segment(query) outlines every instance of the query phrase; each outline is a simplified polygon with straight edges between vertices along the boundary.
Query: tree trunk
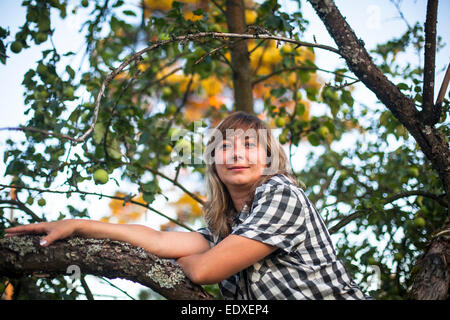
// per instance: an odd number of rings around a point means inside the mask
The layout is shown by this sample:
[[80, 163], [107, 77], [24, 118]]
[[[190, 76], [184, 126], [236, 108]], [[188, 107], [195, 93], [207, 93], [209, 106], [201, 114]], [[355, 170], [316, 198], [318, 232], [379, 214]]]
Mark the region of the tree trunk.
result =
[[179, 266], [166, 259], [161, 259], [140, 248], [118, 241], [80, 238], [76, 237], [58, 241], [45, 248], [39, 245], [40, 236], [19, 236], [0, 240], [0, 275], [12, 278], [35, 274], [43, 274], [49, 277], [54, 277], [60, 275], [68, 275], [69, 266], [73, 266], [73, 270], [79, 270], [81, 274], [88, 274], [110, 278], [122, 278], [136, 282], [152, 289], [168, 299], [175, 300], [209, 300], [214, 298], [200, 287], [190, 281]]
[[[231, 62], [232, 67], [235, 107], [235, 111], [243, 111], [252, 114], [254, 113], [253, 104], [253, 94], [251, 78], [251, 72], [249, 55], [246, 41], [240, 39], [238, 40], [230, 40]], [[243, 0], [226, 0], [226, 17], [228, 29], [230, 33], [242, 34], [246, 33], [245, 11]]]

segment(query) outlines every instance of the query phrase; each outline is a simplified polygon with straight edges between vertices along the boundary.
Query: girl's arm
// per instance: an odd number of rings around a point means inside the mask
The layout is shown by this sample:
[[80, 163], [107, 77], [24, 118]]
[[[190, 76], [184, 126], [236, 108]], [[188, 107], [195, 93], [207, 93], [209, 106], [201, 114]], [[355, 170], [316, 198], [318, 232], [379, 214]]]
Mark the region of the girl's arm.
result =
[[179, 258], [177, 262], [182, 268], [187, 276], [195, 283], [200, 284], [210, 284], [219, 282], [244, 269], [252, 265], [275, 251], [276, 247], [264, 243], [259, 241], [236, 235], [229, 235], [222, 241], [211, 249], [203, 252]]
[[51, 222], [46, 222], [22, 226], [6, 229], [6, 237], [27, 234], [47, 234], [41, 240], [41, 246], [47, 246], [56, 240], [66, 238], [75, 235], [77, 235], [89, 238], [108, 239], [127, 242], [135, 246], [141, 247], [147, 251], [162, 258], [179, 258], [184, 256], [196, 254], [204, 252], [210, 249], [209, 244], [200, 233], [194, 232], [162, 232], [140, 225], [115, 224], [89, 220], [70, 219]]

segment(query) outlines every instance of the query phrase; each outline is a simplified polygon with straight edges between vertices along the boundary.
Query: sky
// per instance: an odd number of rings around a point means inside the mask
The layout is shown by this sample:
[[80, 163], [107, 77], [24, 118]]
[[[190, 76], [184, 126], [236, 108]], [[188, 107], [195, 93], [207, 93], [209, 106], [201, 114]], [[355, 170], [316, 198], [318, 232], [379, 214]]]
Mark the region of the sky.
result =
[[[336, 4], [356, 33], [365, 43], [367, 49], [372, 49], [379, 43], [400, 35], [405, 31], [406, 25], [391, 2], [387, 0], [335, 0]], [[20, 126], [25, 122], [22, 81], [24, 73], [41, 57], [41, 51], [51, 46], [48, 42], [25, 50], [18, 55], [11, 53], [6, 65], [0, 65], [0, 108], [2, 116], [0, 118], [0, 128]], [[87, 14], [88, 10], [80, 10], [80, 15], [74, 16], [69, 13], [67, 18], [63, 21], [57, 21], [52, 25], [55, 29], [54, 42], [60, 52], [72, 51], [78, 54], [70, 60], [76, 71], [80, 64], [84, 41], [83, 34], [79, 32], [83, 14]], [[25, 20], [25, 11], [20, 5], [21, 1], [15, 0], [0, 0], [0, 27], [9, 28], [13, 36]], [[304, 16], [311, 22], [303, 40], [312, 43], [314, 38], [318, 43], [336, 46], [309, 4], [304, 2]], [[403, 13], [411, 26], [417, 21], [424, 21], [426, 12], [426, 2], [422, 0], [404, 0], [401, 6]], [[449, 44], [450, 40], [447, 30], [450, 30], [450, 22], [445, 13], [450, 11], [450, 1], [439, 1], [438, 32], [443, 38], [444, 43]], [[332, 55], [328, 52], [316, 50], [316, 64], [323, 69], [333, 70], [338, 66], [344, 66], [342, 59]], [[88, 198], [90, 215], [97, 220], [110, 212], [107, 199], [100, 200], [96, 197]], [[46, 208], [48, 217], [57, 217], [61, 206], [65, 206], [67, 201], [64, 195], [60, 197], [51, 194], [51, 198], [46, 196], [48, 205]], [[302, 169], [306, 164], [306, 155], [311, 149], [306, 145], [301, 145], [295, 152], [295, 160], [293, 164], [296, 171]], [[375, 105], [377, 101], [376, 97], [362, 85], [356, 85], [355, 95], [367, 105]], [[437, 56], [436, 65], [438, 70], [442, 70], [450, 61], [450, 47], [446, 46]], [[0, 151], [2, 155], [5, 148], [5, 142], [9, 137], [16, 142], [23, 134], [11, 131], [0, 131]], [[147, 214], [141, 223], [152, 227], [156, 227], [167, 221], [153, 214]], [[125, 286], [131, 295], [136, 296], [141, 286], [130, 286], [129, 282], [121, 280], [115, 280], [115, 284], [120, 287]], [[158, 198], [152, 206], [174, 216], [173, 210], [166, 207], [166, 201], [162, 198]], [[114, 289], [107, 285], [103, 286], [99, 283], [95, 283], [96, 290], [107, 298]], [[100, 190], [106, 194], [114, 194], [117, 188], [114, 182], [109, 182]], [[0, 182], [7, 185], [10, 181], [10, 177], [4, 177], [5, 165], [0, 161]], [[444, 72], [440, 71], [436, 77], [436, 92], [440, 88]], [[279, 1], [289, 13], [291, 9], [292, 1], [283, 0]], [[168, 190], [166, 194], [170, 199], [175, 199], [179, 193], [175, 190]], [[354, 141], [350, 135], [347, 140], [342, 143], [342, 147], [350, 146]], [[129, 299], [117, 290], [114, 294], [125, 299]], [[162, 188], [169, 188], [170, 184], [163, 183]], [[327, 79], [327, 74], [321, 74], [322, 78]], [[414, 56], [410, 59], [418, 59]]]

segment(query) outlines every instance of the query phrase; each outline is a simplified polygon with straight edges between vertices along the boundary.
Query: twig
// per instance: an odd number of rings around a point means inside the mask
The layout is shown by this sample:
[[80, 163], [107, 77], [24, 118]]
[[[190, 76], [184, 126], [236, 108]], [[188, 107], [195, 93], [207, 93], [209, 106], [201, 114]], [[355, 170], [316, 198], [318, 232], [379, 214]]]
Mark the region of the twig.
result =
[[175, 179], [172, 179], [161, 172], [151, 167], [147, 166], [143, 166], [144, 169], [148, 170], [157, 175], [158, 175], [174, 184], [174, 185], [178, 187], [192, 198], [198, 202], [202, 205], [204, 205], [204, 201], [197, 196], [193, 193], [189, 191], [182, 185], [177, 181], [178, 174], [180, 166], [177, 169], [177, 171]]
[[[133, 200], [126, 199], [126, 197], [112, 196], [98, 193], [82, 191], [77, 189], [77, 190], [60, 191], [56, 190], [49, 190], [29, 187], [21, 186], [16, 186], [6, 185], [0, 184], [0, 187], [11, 188], [24, 189], [37, 191], [43, 193], [53, 193], [60, 194], [75, 193], [87, 195], [91, 195], [124, 201], [126, 200], [131, 203], [137, 205], [144, 207], [167, 219], [184, 228], [190, 231], [194, 231], [193, 229], [182, 223], [172, 218], [153, 208], [147, 204]], [[6, 203], [10, 203], [11, 200], [0, 200], [0, 202]], [[42, 221], [42, 219], [36, 216], [37, 219], [40, 219], [37, 221]], [[22, 209], [22, 207], [19, 208]], [[34, 213], [33, 214], [35, 217]]]
[[111, 286], [120, 291], [127, 296], [133, 300], [137, 300], [134, 298], [125, 291], [115, 285], [109, 281], [104, 277], [100, 277], [100, 278]]
[[89, 135], [93, 132], [98, 116], [101, 100], [104, 95], [107, 85], [126, 67], [135, 60], [139, 59], [143, 54], [173, 42], [179, 42], [194, 41], [205, 38], [253, 39], [276, 40], [295, 44], [298, 46], [315, 47], [333, 52], [342, 56], [341, 52], [337, 49], [331, 46], [294, 40], [286, 37], [263, 34], [245, 34], [229, 33], [207, 32], [198, 32], [200, 33], [190, 34], [179, 36], [173, 36], [171, 39], [159, 41], [133, 54], [115, 69], [112, 70], [105, 78], [101, 86], [95, 101], [95, 105], [91, 124], [87, 131], [78, 138], [71, 137], [67, 135], [35, 128], [28, 127], [0, 128], [0, 130], [13, 130], [37, 132], [49, 136], [54, 136], [63, 139], [69, 140], [75, 143], [79, 143], [84, 142]]
[[354, 82], [360, 81], [360, 80], [350, 76], [345, 75], [340, 72], [332, 71], [316, 67], [308, 66], [295, 66], [297, 67], [285, 68], [277, 70], [276, 70], [269, 74], [258, 78], [253, 81], [252, 84], [253, 85], [266, 80], [271, 77], [278, 74], [285, 72], [300, 70], [320, 71], [323, 72], [329, 73], [341, 76], [341, 77], [350, 79], [356, 81]]
[[[4, 199], [6, 200], [0, 199], [0, 203], [10, 204], [15, 206], [19, 209], [25, 212], [30, 215], [33, 219], [39, 222], [45, 221], [43, 219], [39, 217], [24, 204], [18, 200], [10, 200]], [[16, 188], [11, 186], [6, 186], [2, 185], [4, 187], [5, 187]]]
[[450, 63], [449, 63], [440, 89], [436, 101], [435, 105], [436, 109], [441, 109], [443, 101], [444, 101], [445, 94], [447, 90], [449, 84], [450, 78]]
[[80, 279], [81, 284], [85, 292], [86, 296], [88, 300], [94, 300], [94, 297], [83, 275]]
[[229, 44], [226, 43], [212, 50], [201, 57], [193, 64], [196, 65], [204, 61], [207, 57], [224, 48]]
[[[401, 198], [417, 195], [418, 196], [422, 196], [430, 198], [436, 201], [444, 207], [448, 207], [447, 206], [446, 202], [439, 196], [431, 193], [418, 190], [414, 190], [412, 191], [408, 191], [386, 198], [383, 202], [384, 205], [395, 201]], [[372, 210], [368, 209], [362, 209], [355, 212], [347, 216], [346, 216], [335, 225], [330, 228], [329, 231], [330, 234], [334, 233], [347, 224], [359, 217], [362, 214]]]

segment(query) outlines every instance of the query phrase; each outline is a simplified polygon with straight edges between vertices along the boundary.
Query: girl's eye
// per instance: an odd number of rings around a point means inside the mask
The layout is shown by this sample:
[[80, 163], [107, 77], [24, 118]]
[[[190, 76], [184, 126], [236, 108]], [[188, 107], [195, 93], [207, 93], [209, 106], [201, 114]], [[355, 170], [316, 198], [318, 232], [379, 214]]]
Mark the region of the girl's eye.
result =
[[228, 149], [229, 145], [230, 144], [223, 144], [221, 147], [222, 150], [224, 150]]
[[255, 143], [247, 142], [245, 144], [246, 147], [250, 147], [251, 148], [256, 147], [256, 144]]

